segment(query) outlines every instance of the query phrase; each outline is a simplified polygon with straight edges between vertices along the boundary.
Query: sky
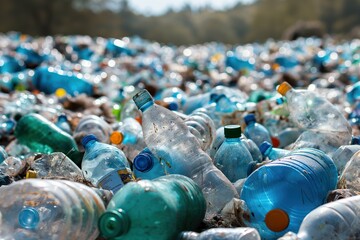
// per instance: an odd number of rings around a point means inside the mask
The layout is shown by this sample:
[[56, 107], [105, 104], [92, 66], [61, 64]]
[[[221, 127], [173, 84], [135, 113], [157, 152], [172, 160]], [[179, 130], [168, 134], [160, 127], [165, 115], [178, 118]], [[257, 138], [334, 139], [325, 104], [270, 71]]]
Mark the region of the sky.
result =
[[181, 9], [185, 4], [189, 3], [192, 7], [196, 9], [196, 8], [208, 5], [218, 10], [222, 10], [233, 6], [239, 2], [248, 3], [253, 1], [251, 0], [129, 0], [130, 6], [136, 11], [145, 15], [160, 15], [166, 12], [166, 10], [170, 7], [175, 10]]

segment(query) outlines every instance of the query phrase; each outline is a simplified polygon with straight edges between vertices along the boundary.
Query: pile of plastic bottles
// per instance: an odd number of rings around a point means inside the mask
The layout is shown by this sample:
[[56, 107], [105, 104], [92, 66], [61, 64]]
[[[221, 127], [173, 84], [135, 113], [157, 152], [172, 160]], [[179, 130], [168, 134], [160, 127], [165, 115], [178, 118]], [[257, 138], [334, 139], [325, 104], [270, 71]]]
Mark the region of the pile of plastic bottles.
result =
[[177, 47], [163, 45], [138, 38], [108, 39], [83, 36], [64, 36], [35, 38], [17, 33], [0, 34], [0, 239], [13, 240], [63, 239], [196, 240], [214, 239], [235, 240], [279, 239], [283, 240], [334, 239], [360, 239], [360, 51], [360, 40], [337, 42], [331, 39], [299, 39], [295, 41], [269, 41], [265, 43], [230, 46], [219, 43]]

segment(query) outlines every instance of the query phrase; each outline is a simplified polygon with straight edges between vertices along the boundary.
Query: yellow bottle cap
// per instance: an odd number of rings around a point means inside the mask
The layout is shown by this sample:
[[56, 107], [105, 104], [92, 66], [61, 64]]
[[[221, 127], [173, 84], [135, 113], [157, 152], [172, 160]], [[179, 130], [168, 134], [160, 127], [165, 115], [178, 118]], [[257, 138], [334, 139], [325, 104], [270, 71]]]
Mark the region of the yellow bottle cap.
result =
[[277, 87], [277, 91], [282, 95], [285, 96], [287, 92], [291, 89], [292, 89], [292, 87], [288, 82], [284, 82], [282, 83]]
[[121, 144], [123, 140], [124, 137], [122, 133], [117, 131], [114, 131], [110, 136], [110, 142], [114, 144]]
[[265, 219], [266, 226], [272, 231], [276, 232], [280, 232], [284, 230], [288, 227], [290, 221], [287, 213], [284, 211], [280, 209], [273, 209], [266, 214]]
[[55, 95], [59, 98], [65, 97], [67, 93], [65, 89], [61, 88], [59, 88], [55, 91]]
[[33, 170], [28, 170], [26, 174], [26, 179], [33, 178], [37, 178], [37, 172]]

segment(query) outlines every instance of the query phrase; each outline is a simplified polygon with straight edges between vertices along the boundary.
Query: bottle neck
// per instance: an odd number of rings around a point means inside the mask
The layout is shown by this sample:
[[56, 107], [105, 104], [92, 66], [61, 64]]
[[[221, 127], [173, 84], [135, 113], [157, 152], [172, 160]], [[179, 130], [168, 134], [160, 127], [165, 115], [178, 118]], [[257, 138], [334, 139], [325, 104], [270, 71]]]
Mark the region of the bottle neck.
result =
[[256, 122], [254, 121], [250, 121], [252, 122], [249, 122], [245, 125], [249, 126], [253, 126]]
[[120, 209], [116, 210], [114, 210], [106, 212], [103, 214], [101, 216], [98, 223], [98, 226], [101, 233], [105, 238], [115, 238], [125, 234], [129, 231], [130, 225], [130, 219], [128, 215], [124, 210]]
[[86, 143], [85, 147], [84, 145], [85, 150], [88, 150], [94, 146], [97, 142], [96, 140], [92, 140], [87, 143]]
[[230, 137], [232, 138], [228, 137], [230, 138], [225, 138], [225, 141], [228, 142], [240, 142], [240, 138], [239, 137], [235, 138]]
[[147, 110], [149, 108], [154, 105], [154, 102], [152, 101], [150, 101], [146, 103], [142, 106], [141, 106], [139, 110], [141, 110], [143, 112]]

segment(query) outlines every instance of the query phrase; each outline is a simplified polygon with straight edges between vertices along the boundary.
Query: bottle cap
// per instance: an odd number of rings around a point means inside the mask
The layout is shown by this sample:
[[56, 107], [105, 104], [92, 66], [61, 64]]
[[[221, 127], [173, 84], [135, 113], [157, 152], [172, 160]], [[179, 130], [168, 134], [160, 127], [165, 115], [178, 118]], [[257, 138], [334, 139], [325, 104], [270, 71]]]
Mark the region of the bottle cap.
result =
[[143, 89], [134, 96], [133, 95], [133, 100], [135, 103], [138, 109], [141, 109], [142, 106], [149, 102], [153, 101], [153, 99], [149, 92], [145, 89]]
[[291, 89], [292, 89], [292, 86], [288, 83], [286, 82], [284, 82], [280, 84], [277, 88], [278, 93], [279, 93], [284, 96], [285, 96], [287, 92]]
[[281, 209], [273, 209], [266, 214], [265, 219], [266, 226], [272, 231], [276, 232], [280, 232], [284, 230], [288, 227], [290, 221], [287, 213]]
[[239, 138], [241, 135], [241, 126], [239, 125], [228, 125], [224, 127], [224, 130], [225, 138]]
[[270, 148], [272, 147], [272, 144], [266, 141], [264, 141], [259, 147], [259, 149], [263, 156], [264, 156], [265, 152]]
[[40, 216], [37, 210], [31, 207], [29, 207], [24, 209], [23, 209], [19, 212], [18, 217], [18, 222], [21, 227], [27, 229], [35, 229], [38, 225], [40, 221]]
[[360, 136], [354, 136], [353, 138], [352, 136], [351, 145], [360, 145]]
[[26, 174], [26, 179], [33, 178], [37, 178], [37, 172], [33, 170], [28, 170]]
[[61, 88], [59, 88], [55, 91], [55, 95], [59, 98], [61, 98], [65, 97], [67, 93], [65, 89]]
[[81, 142], [84, 147], [85, 147], [87, 143], [93, 140], [98, 141], [98, 140], [95, 135], [91, 134], [88, 134], [90, 135], [85, 135], [87, 136], [83, 137]]
[[168, 109], [173, 111], [177, 111], [179, 108], [178, 104], [175, 102], [170, 102], [168, 105]]
[[114, 210], [103, 213], [100, 217], [98, 223], [98, 227], [100, 231], [102, 236], [106, 238], [114, 238], [120, 236], [128, 231], [129, 229], [130, 222], [128, 216], [125, 212], [124, 210], [120, 209], [118, 210]]
[[252, 122], [255, 122], [256, 120], [255, 115], [253, 114], [249, 114], [245, 116], [244, 119], [244, 120], [246, 124], [247, 125]]
[[121, 144], [124, 138], [124, 137], [122, 133], [118, 131], [114, 131], [110, 136], [110, 142], [114, 144]]
[[146, 172], [150, 170], [153, 167], [154, 163], [152, 159], [150, 154], [146, 153], [140, 153], [142, 154], [138, 154], [133, 161], [134, 167], [135, 168], [139, 171], [142, 172]]
[[16, 123], [16, 121], [12, 119], [7, 119], [5, 125], [6, 123], [6, 132], [8, 133], [12, 132], [15, 127]]
[[66, 114], [62, 114], [58, 116], [58, 120], [68, 121], [66, 120], [68, 120]]

